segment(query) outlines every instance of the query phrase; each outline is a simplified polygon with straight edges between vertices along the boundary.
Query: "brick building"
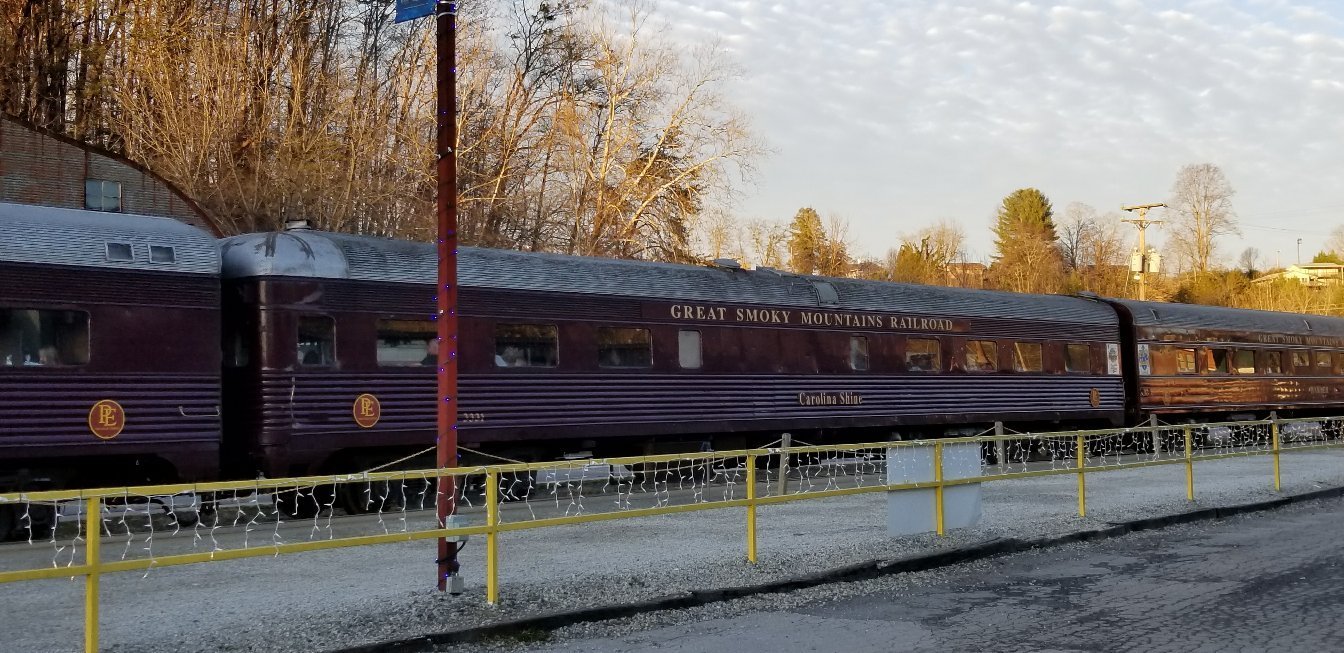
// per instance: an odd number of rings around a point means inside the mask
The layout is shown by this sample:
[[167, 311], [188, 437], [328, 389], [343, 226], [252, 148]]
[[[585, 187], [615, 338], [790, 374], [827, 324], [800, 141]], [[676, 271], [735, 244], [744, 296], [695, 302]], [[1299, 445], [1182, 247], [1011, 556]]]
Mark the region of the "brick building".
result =
[[218, 236], [222, 233], [198, 205], [165, 180], [140, 165], [113, 153], [31, 125], [18, 118], [0, 114], [0, 202], [38, 205], [170, 217], [207, 230]]

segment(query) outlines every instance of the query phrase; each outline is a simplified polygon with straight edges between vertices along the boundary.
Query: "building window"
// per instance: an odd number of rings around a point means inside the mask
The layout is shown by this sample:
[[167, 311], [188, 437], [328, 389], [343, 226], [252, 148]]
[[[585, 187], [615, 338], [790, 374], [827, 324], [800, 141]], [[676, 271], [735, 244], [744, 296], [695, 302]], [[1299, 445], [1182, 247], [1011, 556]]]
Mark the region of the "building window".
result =
[[599, 366], [610, 368], [646, 368], [652, 366], [651, 338], [648, 329], [617, 327], [598, 327], [597, 332]]
[[996, 372], [998, 367], [997, 344], [993, 341], [973, 341], [966, 341], [965, 350], [965, 359], [964, 364], [967, 372]]
[[151, 263], [157, 263], [170, 264], [175, 263], [175, 251], [173, 247], [165, 246], [151, 245], [149, 248]]
[[1038, 343], [1031, 343], [1015, 342], [1013, 346], [1013, 370], [1017, 372], [1039, 372], [1043, 370], [1042, 346]]
[[1068, 343], [1065, 349], [1065, 368], [1067, 372], [1071, 372], [1086, 373], [1092, 370], [1090, 358], [1091, 349], [1090, 345], [1081, 343]]
[[907, 371], [918, 372], [937, 372], [941, 370], [941, 362], [939, 341], [934, 339], [911, 338], [907, 340], [905, 358]]
[[332, 366], [335, 361], [334, 348], [334, 319], [324, 316], [300, 316], [297, 335], [297, 353], [299, 363], [304, 366]]
[[1337, 375], [1344, 375], [1344, 352], [1334, 352], [1334, 363], [1333, 372]]
[[678, 337], [679, 345], [679, 364], [682, 369], [699, 369], [702, 365], [702, 348], [700, 331], [692, 330], [681, 330]]
[[553, 325], [511, 324], [497, 324], [495, 328], [495, 355], [494, 359], [496, 367], [556, 367], [558, 359], [558, 328]]
[[1256, 373], [1254, 350], [1240, 349], [1235, 351], [1234, 367], [1237, 374], [1252, 375]]
[[867, 371], [869, 368], [869, 358], [868, 341], [866, 337], [860, 336], [851, 336], [850, 340], [849, 363], [852, 370], [859, 371]]
[[437, 323], [426, 320], [396, 320], [386, 319], [376, 321], [377, 339], [376, 361], [381, 366], [401, 367], [418, 366], [436, 366], [438, 357]]
[[133, 254], [132, 245], [128, 243], [120, 243], [108, 242], [106, 245], [106, 257], [108, 261], [119, 262], [129, 262], [134, 260]]
[[1226, 374], [1230, 372], [1230, 364], [1229, 351], [1225, 349], [1204, 349], [1205, 358], [1203, 369], [1204, 373], [1209, 374], [1213, 373]]
[[80, 311], [0, 308], [0, 366], [10, 367], [73, 366], [87, 364], [89, 357], [89, 314]]
[[118, 212], [122, 211], [122, 191], [120, 182], [94, 179], [86, 179], [86, 188], [85, 209], [99, 211]]

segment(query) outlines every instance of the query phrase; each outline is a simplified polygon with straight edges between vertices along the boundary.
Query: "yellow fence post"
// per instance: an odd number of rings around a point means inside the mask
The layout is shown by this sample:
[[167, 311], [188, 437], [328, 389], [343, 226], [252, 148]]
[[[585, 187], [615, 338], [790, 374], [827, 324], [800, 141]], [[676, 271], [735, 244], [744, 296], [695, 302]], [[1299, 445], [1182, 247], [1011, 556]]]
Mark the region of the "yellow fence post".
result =
[[1078, 486], [1078, 511], [1079, 517], [1086, 517], [1086, 488], [1085, 473], [1084, 469], [1085, 465], [1085, 435], [1079, 434], [1076, 439], [1076, 464], [1078, 472], [1077, 484]]
[[1192, 502], [1195, 500], [1194, 495], [1193, 469], [1192, 450], [1192, 429], [1189, 425], [1184, 428], [1184, 451], [1186, 474], [1186, 478], [1187, 500]]
[[942, 458], [942, 443], [937, 441], [934, 445], [934, 469], [935, 491], [936, 533], [940, 536], [945, 536], [943, 471]]
[[747, 523], [747, 560], [754, 565], [757, 561], [756, 520], [757, 516], [756, 493], [756, 454], [748, 454], [746, 460], [746, 473]]
[[1271, 427], [1273, 458], [1273, 465], [1274, 487], [1276, 492], [1281, 491], [1280, 462], [1280, 435], [1278, 421], [1275, 419], [1271, 421]]
[[[100, 555], [101, 522], [101, 497], [93, 497], [86, 500], [86, 513], [84, 523], [86, 534], [86, 565], [88, 569], [86, 575], [85, 628], [85, 653], [97, 653], [99, 646], [99, 602], [101, 553]], [[59, 501], [56, 508], [59, 512]]]
[[499, 505], [498, 501], [499, 487], [499, 478], [498, 471], [494, 469], [488, 469], [486, 476], [486, 524], [489, 529], [486, 534], [486, 545], [487, 603], [491, 605], [497, 604], [499, 593], [498, 567]]

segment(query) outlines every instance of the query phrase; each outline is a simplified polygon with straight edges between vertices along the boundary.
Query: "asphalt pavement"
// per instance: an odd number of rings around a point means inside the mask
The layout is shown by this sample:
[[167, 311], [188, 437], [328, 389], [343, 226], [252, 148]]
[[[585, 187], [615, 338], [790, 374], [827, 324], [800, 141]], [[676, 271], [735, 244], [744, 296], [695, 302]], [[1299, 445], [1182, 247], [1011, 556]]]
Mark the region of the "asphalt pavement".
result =
[[1108, 540], [1012, 555], [928, 572], [850, 583], [842, 590], [804, 590], [793, 596], [767, 596], [621, 622], [574, 626], [545, 644], [519, 649], [534, 652], [597, 653], [636, 651], [670, 653], [731, 650], [737, 653], [788, 651], [842, 651], [846, 653], [982, 651], [1338, 651], [1344, 644], [1344, 500], [1328, 499], [1276, 511], [1134, 534]]

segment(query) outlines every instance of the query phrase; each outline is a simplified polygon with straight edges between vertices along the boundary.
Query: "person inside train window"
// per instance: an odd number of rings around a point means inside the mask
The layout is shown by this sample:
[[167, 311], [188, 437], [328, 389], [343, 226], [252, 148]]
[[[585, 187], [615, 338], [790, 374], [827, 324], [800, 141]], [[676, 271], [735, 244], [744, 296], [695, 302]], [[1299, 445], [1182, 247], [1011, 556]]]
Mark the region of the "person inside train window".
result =
[[599, 367], [634, 368], [646, 368], [652, 366], [651, 338], [648, 328], [598, 327], [597, 332], [598, 357]]
[[1254, 350], [1244, 349], [1239, 349], [1235, 351], [1234, 368], [1237, 374], [1248, 375], [1254, 375], [1256, 372]]
[[558, 328], [552, 325], [514, 324], [495, 324], [495, 337], [496, 365], [502, 367], [555, 367], [558, 359]]
[[420, 366], [436, 366], [438, 361], [439, 345], [437, 338], [433, 338], [425, 341], [425, 355], [420, 362]]
[[869, 355], [867, 338], [862, 336], [851, 336], [850, 341], [850, 345], [849, 364], [851, 369], [855, 371], [867, 371], [869, 368]]
[[29, 367], [82, 365], [88, 362], [88, 314], [80, 311], [0, 308], [0, 365], [8, 367]]
[[1090, 357], [1091, 349], [1090, 345], [1082, 343], [1068, 343], [1065, 348], [1065, 371], [1075, 373], [1086, 373], [1091, 371], [1091, 366]]
[[1230, 373], [1231, 365], [1229, 351], [1225, 349], [1215, 348], [1212, 348], [1203, 350], [1204, 356], [1203, 373], [1208, 374], [1225, 374]]
[[1314, 374], [1319, 375], [1330, 375], [1332, 372], [1332, 359], [1331, 352], [1318, 350], [1314, 352], [1314, 359], [1316, 364], [1316, 368]]
[[941, 363], [939, 341], [931, 339], [912, 338], [907, 341], [905, 359], [907, 371], [922, 372], [936, 372], [941, 370]]
[[1282, 374], [1283, 370], [1283, 352], [1275, 350], [1261, 352], [1260, 374]]
[[297, 334], [298, 359], [301, 365], [308, 366], [329, 366], [334, 364], [334, 319], [324, 316], [300, 316]]
[[965, 370], [969, 372], [996, 372], [998, 365], [997, 344], [993, 341], [980, 341], [972, 340], [965, 343]]
[[1017, 372], [1039, 372], [1043, 370], [1043, 363], [1042, 346], [1038, 343], [1015, 342], [1013, 346], [1013, 369]]
[[1309, 352], [1305, 350], [1292, 350], [1291, 354], [1292, 368], [1291, 372], [1297, 374], [1311, 374], [1311, 364]]

